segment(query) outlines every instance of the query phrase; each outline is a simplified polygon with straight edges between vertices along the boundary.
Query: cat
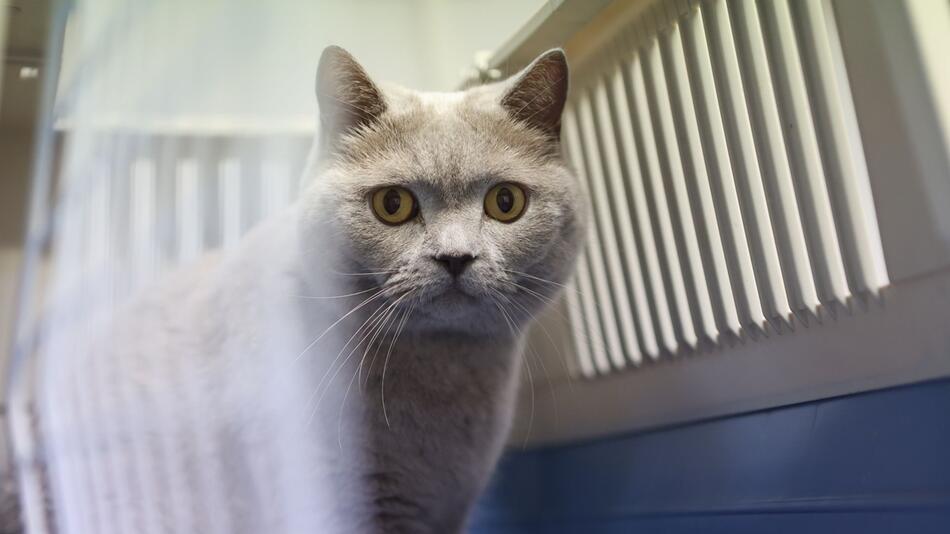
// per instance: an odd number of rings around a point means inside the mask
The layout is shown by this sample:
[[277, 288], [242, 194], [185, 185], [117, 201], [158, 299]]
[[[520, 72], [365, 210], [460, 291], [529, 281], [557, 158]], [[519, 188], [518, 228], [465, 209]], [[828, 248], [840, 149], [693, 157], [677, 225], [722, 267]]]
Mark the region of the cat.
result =
[[560, 119], [568, 94], [568, 66], [562, 50], [547, 51], [510, 79], [453, 93], [424, 93], [376, 83], [347, 51], [331, 46], [320, 56], [316, 87], [321, 126], [304, 177], [305, 189], [290, 208], [254, 228], [235, 250], [215, 252], [99, 322], [108, 335], [96, 336], [81, 357], [47, 363], [48, 376], [40, 395], [44, 435], [72, 437], [48, 445], [59, 528], [64, 532], [366, 532], [457, 533], [465, 530], [473, 505], [487, 484], [506, 441], [514, 410], [527, 329], [533, 317], [554, 299], [572, 271], [584, 232], [587, 208], [583, 189], [560, 153]]

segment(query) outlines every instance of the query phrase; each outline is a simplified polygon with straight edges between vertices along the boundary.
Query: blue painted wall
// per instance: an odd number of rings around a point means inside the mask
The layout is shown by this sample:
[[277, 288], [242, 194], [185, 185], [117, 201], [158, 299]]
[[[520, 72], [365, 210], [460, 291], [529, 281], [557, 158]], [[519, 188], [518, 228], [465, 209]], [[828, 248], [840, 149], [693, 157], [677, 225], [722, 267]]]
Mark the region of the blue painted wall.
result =
[[813, 402], [671, 428], [558, 447], [511, 453], [505, 458], [475, 518], [471, 532], [477, 534], [570, 533], [852, 533], [950, 534], [950, 379], [923, 384]]

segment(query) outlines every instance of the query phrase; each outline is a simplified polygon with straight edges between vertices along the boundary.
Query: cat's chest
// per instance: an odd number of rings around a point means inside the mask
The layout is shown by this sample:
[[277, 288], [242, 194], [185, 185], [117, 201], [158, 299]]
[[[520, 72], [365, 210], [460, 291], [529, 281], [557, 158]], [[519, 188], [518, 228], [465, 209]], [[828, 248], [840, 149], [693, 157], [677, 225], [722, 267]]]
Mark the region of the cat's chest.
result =
[[393, 351], [383, 380], [382, 372], [370, 374], [368, 394], [363, 396], [364, 436], [371, 460], [361, 467], [363, 477], [369, 484], [376, 506], [418, 509], [414, 512], [456, 517], [485, 484], [507, 436], [513, 407], [519, 361], [509, 352], [488, 353], [487, 350], [512, 351], [512, 347], [462, 347], [455, 343], [448, 352], [420, 351], [410, 345]]
[[364, 397], [365, 429], [369, 434], [364, 442], [369, 448], [368, 461], [359, 467], [368, 492], [370, 516], [379, 518], [386, 526], [413, 529], [425, 524], [421, 532], [456, 532], [460, 527], [471, 504], [486, 483], [507, 437], [514, 400], [514, 391], [517, 378], [509, 375], [518, 368], [502, 360], [491, 361], [491, 355], [462, 354], [456, 346], [454, 351], [442, 354], [396, 353], [391, 359], [384, 382], [381, 375], [374, 375], [370, 383], [374, 393]]
[[368, 370], [364, 412], [374, 428], [382, 425], [387, 431], [382, 434], [393, 434], [392, 439], [411, 441], [414, 436], [424, 441], [433, 437], [478, 441], [480, 433], [488, 431], [507, 415], [516, 383], [519, 359], [512, 344], [478, 344], [434, 339], [422, 341], [414, 340], [393, 348], [383, 366]]

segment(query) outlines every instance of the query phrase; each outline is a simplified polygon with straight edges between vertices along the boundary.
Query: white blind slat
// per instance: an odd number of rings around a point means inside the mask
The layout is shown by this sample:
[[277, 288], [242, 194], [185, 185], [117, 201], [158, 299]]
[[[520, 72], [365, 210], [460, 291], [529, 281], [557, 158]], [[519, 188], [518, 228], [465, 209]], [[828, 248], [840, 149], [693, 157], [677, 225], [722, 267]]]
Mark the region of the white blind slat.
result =
[[663, 180], [656, 150], [657, 144], [653, 133], [650, 107], [647, 100], [643, 60], [638, 56], [634, 56], [631, 70], [635, 108], [634, 121], [638, 126], [646, 160], [645, 173], [651, 186], [652, 196], [652, 204], [656, 212], [659, 232], [659, 240], [663, 246], [667, 272], [671, 285], [671, 290], [683, 341], [690, 347], [694, 347], [698, 341], [694, 328], [677, 248]]
[[754, 111], [761, 123], [760, 148], [764, 150], [769, 165], [760, 167], [768, 177], [766, 183], [771, 183], [774, 199], [772, 212], [779, 222], [778, 226], [782, 238], [780, 242], [789, 260], [783, 269], [785, 278], [794, 293], [797, 306], [804, 306], [814, 313], [819, 304], [797, 199], [792, 179], [788, 156], [766, 51], [764, 39], [755, 2], [734, 2], [731, 6], [744, 31], [740, 31], [742, 45], [751, 64], [751, 69], [745, 69], [755, 88], [750, 94], [755, 107]]
[[[614, 305], [616, 309], [615, 316], [619, 326], [625, 353], [634, 364], [639, 364], [642, 358], [630, 303], [630, 299], [617, 244], [618, 240], [615, 233], [602, 164], [602, 158], [598, 146], [590, 94], [588, 93], [580, 98], [578, 111], [589, 173], [588, 186], [593, 198], [595, 217], [601, 239], [600, 246], [606, 262]], [[597, 92], [604, 90], [602, 79], [595, 88]]]
[[776, 0], [762, 5], [772, 25], [778, 69], [781, 73], [779, 87], [784, 91], [792, 121], [797, 127], [787, 129], [794, 144], [798, 150], [799, 166], [803, 175], [801, 182], [806, 190], [803, 208], [807, 210], [804, 220], [814, 222], [810, 226], [811, 242], [815, 243], [813, 254], [817, 251], [820, 256], [812, 262], [821, 274], [828, 297], [844, 303], [850, 294], [825, 174], [822, 165], [821, 155], [809, 101], [808, 93], [788, 2], [787, 0]]
[[734, 334], [738, 334], [741, 326], [732, 290], [727, 260], [720, 233], [720, 229], [708, 175], [696, 112], [693, 102], [679, 24], [675, 24], [664, 42], [670, 57], [672, 77], [675, 81], [675, 96], [682, 111], [682, 123], [692, 164], [690, 170], [697, 193], [707, 240], [706, 246], [710, 252], [712, 269], [716, 282], [725, 327]]
[[706, 23], [701, 9], [695, 9], [687, 18], [688, 31], [683, 34], [688, 52], [695, 62], [696, 91], [701, 105], [702, 121], [707, 133], [706, 138], [711, 148], [707, 153], [712, 161], [710, 167], [720, 194], [728, 237], [732, 244], [731, 255], [737, 280], [733, 283], [734, 290], [741, 287], [741, 301], [744, 308], [746, 324], [762, 326], [766, 320], [760, 298], [750, 245], [745, 231], [745, 219], [742, 212], [732, 160], [727, 143], [727, 136], [723, 120], [724, 115], [715, 82], [713, 65], [707, 42]]
[[716, 325], [700, 251], [682, 164], [682, 159], [674, 126], [669, 90], [667, 84], [658, 41], [653, 38], [647, 48], [646, 61], [650, 74], [650, 84], [653, 90], [656, 109], [655, 119], [659, 127], [674, 193], [676, 208], [692, 284], [693, 294], [698, 309], [699, 325], [704, 334], [711, 340], [718, 339], [718, 329]]
[[747, 230], [751, 230], [757, 238], [756, 255], [761, 268], [757, 271], [760, 291], [764, 291], [768, 306], [767, 315], [779, 319], [788, 319], [791, 313], [785, 289], [781, 265], [775, 240], [755, 144], [751, 122], [746, 105], [747, 100], [741, 77], [737, 51], [725, 0], [716, 0], [703, 6], [709, 13], [709, 18], [716, 31], [712, 39], [722, 62], [720, 71], [722, 91], [719, 96], [726, 102], [728, 120], [732, 125], [735, 144], [732, 153], [734, 162], [740, 170], [741, 182], [749, 199], [745, 206], [751, 214], [751, 226], [747, 224]]
[[865, 290], [875, 293], [889, 283], [867, 171], [867, 166], [857, 128], [857, 120], [838, 40], [830, 3], [819, 0], [804, 0], [796, 5], [802, 12], [803, 40], [812, 70], [810, 74], [815, 81], [816, 93], [813, 97], [816, 110], [815, 115], [827, 154], [826, 163], [834, 176], [836, 202], [847, 225], [839, 230], [848, 233], [840, 242], [850, 248], [849, 263], [854, 274], [855, 290]]
[[630, 64], [622, 67], [612, 82], [613, 99], [616, 106], [617, 125], [620, 136], [620, 147], [623, 153], [630, 191], [634, 204], [632, 210], [636, 219], [636, 229], [639, 236], [645, 261], [648, 281], [661, 341], [666, 350], [673, 353], [678, 349], [672, 321], [672, 315], [667, 298], [662, 275], [658, 248], [655, 242], [653, 226], [648, 207], [648, 199], [645, 189], [632, 121], [632, 112], [629, 106], [626, 81], [624, 73], [629, 72]]
[[[584, 315], [588, 325], [589, 340], [598, 372], [605, 373], [610, 370], [610, 359], [623, 365], [622, 350], [616, 323], [612, 320], [611, 303], [602, 257], [599, 248], [599, 238], [596, 225], [591, 222], [588, 226], [587, 246], [578, 266], [578, 276]], [[562, 126], [565, 137], [565, 144], [576, 172], [579, 176], [582, 185], [587, 183], [584, 174], [584, 162], [581, 150], [581, 142], [573, 112], [569, 109], [564, 115]]]
[[[649, 301], [634, 232], [634, 225], [624, 185], [624, 178], [618, 148], [619, 143], [614, 130], [610, 102], [610, 96], [606, 82], [602, 79], [595, 91], [595, 105], [598, 125], [604, 151], [605, 162], [608, 172], [609, 196], [612, 202], [614, 218], [620, 238], [620, 242], [629, 277], [637, 319], [641, 333], [640, 338], [646, 353], [654, 357], [658, 356], [659, 348], [650, 309]], [[622, 70], [616, 67], [611, 76], [611, 87], [622, 75]]]

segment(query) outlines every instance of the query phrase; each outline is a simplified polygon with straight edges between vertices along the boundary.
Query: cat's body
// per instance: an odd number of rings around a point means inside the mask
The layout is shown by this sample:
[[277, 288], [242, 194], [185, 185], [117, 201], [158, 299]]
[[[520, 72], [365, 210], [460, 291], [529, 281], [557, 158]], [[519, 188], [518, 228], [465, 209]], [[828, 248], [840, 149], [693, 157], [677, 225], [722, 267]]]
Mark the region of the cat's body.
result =
[[[343, 50], [329, 49], [322, 61], [318, 84], [324, 128], [305, 191], [290, 209], [254, 230], [235, 250], [209, 257], [123, 311], [81, 365], [90, 380], [75, 377], [75, 368], [54, 374], [51, 403], [62, 402], [63, 392], [93, 384], [96, 400], [77, 420], [115, 421], [108, 429], [128, 450], [91, 459], [92, 469], [116, 474], [113, 482], [91, 492], [90, 507], [112, 518], [112, 532], [374, 532], [460, 533], [502, 450], [514, 409], [526, 326], [570, 273], [583, 230], [584, 201], [580, 188], [560, 158], [557, 135], [566, 89], [566, 67], [561, 52], [549, 52], [512, 83], [449, 94], [421, 94], [395, 88], [382, 93]], [[392, 225], [372, 213], [374, 195], [381, 187], [410, 192], [418, 214]], [[527, 196], [514, 220], [504, 222], [487, 217], [486, 194], [507, 182]], [[512, 192], [505, 189], [502, 208], [514, 209]], [[141, 455], [150, 460], [144, 469], [136, 463]], [[95, 431], [87, 429], [85, 439], [96, 441]]]

